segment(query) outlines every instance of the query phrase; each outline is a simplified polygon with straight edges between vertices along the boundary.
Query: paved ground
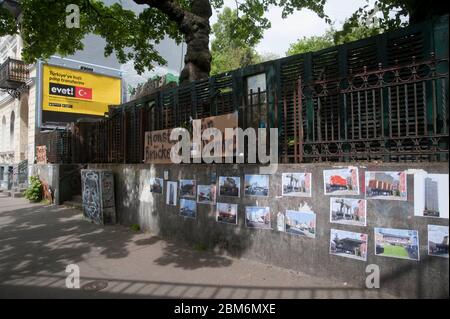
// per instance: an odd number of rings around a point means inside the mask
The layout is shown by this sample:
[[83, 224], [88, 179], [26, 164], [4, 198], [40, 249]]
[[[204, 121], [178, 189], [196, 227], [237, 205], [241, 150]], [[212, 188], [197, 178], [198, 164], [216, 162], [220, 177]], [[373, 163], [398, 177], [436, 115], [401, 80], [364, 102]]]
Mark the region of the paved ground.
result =
[[[144, 297], [163, 298], [390, 298], [391, 296], [375, 291], [349, 287], [344, 283], [310, 276], [243, 259], [236, 259], [226, 256], [198, 250], [178, 243], [167, 241], [148, 233], [135, 232], [122, 226], [99, 227], [84, 220], [78, 210], [38, 204], [29, 204], [25, 199], [12, 199], [0, 194], [0, 298], [140, 298]], [[69, 289], [65, 287], [66, 266], [72, 263], [78, 264], [81, 272], [81, 289]], [[92, 287], [104, 288], [95, 292]]]

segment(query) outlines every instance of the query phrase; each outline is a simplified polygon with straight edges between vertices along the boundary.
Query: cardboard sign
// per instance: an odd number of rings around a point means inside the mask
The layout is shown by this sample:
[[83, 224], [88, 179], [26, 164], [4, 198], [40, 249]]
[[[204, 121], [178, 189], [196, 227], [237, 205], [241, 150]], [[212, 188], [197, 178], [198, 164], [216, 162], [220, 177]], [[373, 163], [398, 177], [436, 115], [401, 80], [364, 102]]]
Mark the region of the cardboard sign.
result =
[[144, 159], [144, 163], [159, 164], [166, 164], [171, 163], [170, 154], [172, 146], [177, 142], [175, 141], [170, 141], [170, 136], [172, 129], [167, 129], [165, 130], [151, 131], [145, 133]]

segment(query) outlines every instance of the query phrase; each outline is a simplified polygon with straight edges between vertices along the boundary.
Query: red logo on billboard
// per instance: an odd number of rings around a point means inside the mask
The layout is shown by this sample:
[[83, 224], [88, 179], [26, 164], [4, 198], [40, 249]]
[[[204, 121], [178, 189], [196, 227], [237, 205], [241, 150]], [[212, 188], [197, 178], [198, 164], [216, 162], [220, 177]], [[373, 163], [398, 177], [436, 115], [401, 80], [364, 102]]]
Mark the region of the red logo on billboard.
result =
[[76, 87], [75, 88], [75, 97], [78, 98], [91, 100], [92, 98], [92, 88]]

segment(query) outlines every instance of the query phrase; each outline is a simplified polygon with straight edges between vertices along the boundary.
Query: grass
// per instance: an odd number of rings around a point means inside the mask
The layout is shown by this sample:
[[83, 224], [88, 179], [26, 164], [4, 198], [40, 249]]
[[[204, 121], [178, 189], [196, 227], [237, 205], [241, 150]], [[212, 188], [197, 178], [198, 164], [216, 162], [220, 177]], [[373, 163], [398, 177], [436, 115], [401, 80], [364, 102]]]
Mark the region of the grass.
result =
[[404, 247], [398, 246], [386, 245], [388, 246], [384, 246], [384, 253], [381, 255], [386, 255], [398, 257], [403, 258], [409, 258], [409, 257], [408, 253]]
[[134, 231], [140, 231], [140, 225], [138, 224], [133, 224], [129, 227]]

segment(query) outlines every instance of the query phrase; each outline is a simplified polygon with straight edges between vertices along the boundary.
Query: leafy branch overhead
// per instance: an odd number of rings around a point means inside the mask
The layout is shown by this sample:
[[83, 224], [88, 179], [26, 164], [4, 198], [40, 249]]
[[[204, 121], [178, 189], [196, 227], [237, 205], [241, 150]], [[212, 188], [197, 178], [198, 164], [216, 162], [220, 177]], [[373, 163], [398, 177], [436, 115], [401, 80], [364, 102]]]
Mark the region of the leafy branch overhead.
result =
[[[38, 59], [46, 59], [55, 54], [66, 56], [83, 49], [83, 38], [88, 34], [92, 33], [100, 36], [106, 40], [105, 55], [115, 54], [121, 63], [132, 60], [137, 71], [141, 73], [146, 69], [152, 69], [155, 64], [165, 65], [166, 61], [157, 50], [156, 45], [167, 36], [179, 42], [186, 41], [185, 67], [180, 76], [180, 82], [196, 80], [210, 76], [212, 56], [209, 49], [209, 39], [211, 31], [210, 22], [212, 11], [221, 9], [224, 5], [224, 0], [133, 0], [136, 4], [143, 5], [143, 9], [139, 14], [125, 8], [120, 2], [108, 6], [99, 0], [20, 0], [21, 14], [17, 20], [7, 8], [0, 7], [0, 36], [21, 32], [24, 44], [23, 59], [30, 63]], [[326, 0], [236, 0], [236, 18], [233, 23], [234, 35], [251, 46], [261, 40], [264, 31], [272, 25], [265, 15], [273, 6], [282, 8], [282, 16], [286, 17], [294, 12], [305, 8], [314, 11], [318, 16], [330, 21], [324, 10]], [[379, 0], [380, 7], [387, 12], [397, 8], [419, 19], [437, 5], [423, 5], [424, 1], [414, 0]], [[70, 4], [76, 4], [80, 9], [80, 28], [69, 28], [65, 27], [66, 7]], [[384, 17], [395, 25], [399, 23], [397, 18], [391, 19], [389, 14]], [[366, 9], [362, 8], [354, 16], [363, 15]], [[16, 0], [6, 0], [1, 3], [12, 2], [18, 4]], [[418, 8], [424, 11], [416, 14]], [[303, 22], [299, 21], [299, 29]]]

